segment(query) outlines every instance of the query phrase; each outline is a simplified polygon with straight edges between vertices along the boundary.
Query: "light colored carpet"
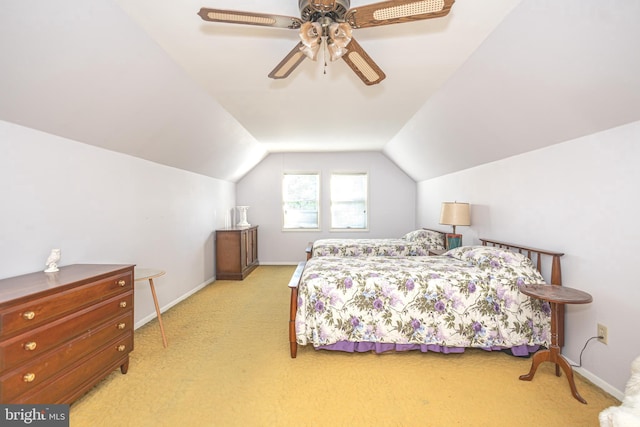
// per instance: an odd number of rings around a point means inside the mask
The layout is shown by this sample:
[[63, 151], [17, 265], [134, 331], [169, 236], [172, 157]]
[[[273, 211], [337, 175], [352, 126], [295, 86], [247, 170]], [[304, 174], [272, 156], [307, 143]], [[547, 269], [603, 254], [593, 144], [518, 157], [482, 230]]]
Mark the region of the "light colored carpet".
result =
[[[135, 332], [135, 343], [128, 373], [124, 376], [117, 370], [71, 407], [71, 427], [120, 426], [442, 426], [598, 426], [597, 415], [602, 409], [620, 402], [579, 376], [575, 379], [578, 391], [589, 403], [585, 405], [572, 398], [566, 377], [555, 377], [553, 364], [543, 363], [531, 382], [519, 381], [518, 376], [528, 372], [531, 361], [496, 352], [468, 351], [462, 355], [412, 352], [376, 355], [372, 353], [354, 354], [319, 351], [300, 346], [297, 359], [290, 359], [288, 339], [289, 291], [286, 286], [294, 270], [293, 266], [261, 266], [243, 281], [217, 281], [162, 315], [170, 347], [164, 350], [157, 321], [150, 322]], [[169, 283], [156, 286], [159, 293]]]

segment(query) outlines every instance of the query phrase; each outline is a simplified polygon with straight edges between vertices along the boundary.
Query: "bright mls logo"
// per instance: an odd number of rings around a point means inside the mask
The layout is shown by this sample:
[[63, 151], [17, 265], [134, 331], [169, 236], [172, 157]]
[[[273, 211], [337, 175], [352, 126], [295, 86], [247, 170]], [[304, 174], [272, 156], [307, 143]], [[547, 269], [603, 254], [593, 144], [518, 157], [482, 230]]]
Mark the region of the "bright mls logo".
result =
[[5, 426], [27, 426], [50, 427], [69, 427], [69, 405], [15, 405], [0, 405], [0, 425]]

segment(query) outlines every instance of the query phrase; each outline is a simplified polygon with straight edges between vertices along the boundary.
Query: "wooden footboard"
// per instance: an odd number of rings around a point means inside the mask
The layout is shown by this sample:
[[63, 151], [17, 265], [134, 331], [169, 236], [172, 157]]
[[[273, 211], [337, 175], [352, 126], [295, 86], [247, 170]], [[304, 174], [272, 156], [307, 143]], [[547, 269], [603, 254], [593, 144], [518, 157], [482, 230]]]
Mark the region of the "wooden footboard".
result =
[[[520, 253], [532, 260], [538, 272], [542, 272], [542, 265], [543, 255], [551, 257], [551, 264], [550, 283], [553, 285], [562, 286], [561, 264], [560, 257], [564, 255], [563, 253], [534, 248], [481, 238], [482, 245], [503, 248], [511, 251]], [[556, 305], [558, 311], [556, 316], [558, 324], [558, 343], [561, 348], [564, 344], [564, 304], [558, 304]]]
[[289, 332], [290, 350], [291, 358], [296, 358], [297, 354], [297, 346], [295, 326], [295, 322], [297, 310], [298, 287], [306, 262], [300, 262], [297, 267], [288, 285], [291, 290], [290, 309]]

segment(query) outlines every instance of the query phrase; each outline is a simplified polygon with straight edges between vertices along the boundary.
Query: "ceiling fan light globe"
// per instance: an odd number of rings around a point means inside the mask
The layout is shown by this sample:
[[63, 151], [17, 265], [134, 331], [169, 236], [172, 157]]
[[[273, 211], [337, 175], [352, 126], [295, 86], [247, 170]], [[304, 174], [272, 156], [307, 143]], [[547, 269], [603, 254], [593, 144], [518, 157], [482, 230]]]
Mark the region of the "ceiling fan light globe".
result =
[[303, 45], [301, 50], [306, 56], [315, 61], [322, 42], [321, 34], [322, 30], [321, 25], [315, 22], [305, 22], [300, 28], [299, 35]]
[[335, 61], [341, 58], [347, 51], [346, 46], [351, 42], [352, 38], [351, 27], [345, 23], [332, 23], [329, 27], [329, 36], [327, 40], [327, 46], [331, 61]]
[[320, 24], [313, 22], [307, 22], [302, 25], [299, 34], [302, 41], [305, 45], [311, 46], [315, 44], [320, 44], [321, 37], [322, 33], [322, 28]]
[[350, 25], [346, 23], [337, 23], [335, 22], [329, 25], [329, 33], [332, 39], [336, 41], [345, 40], [344, 45], [348, 44], [352, 37], [352, 30]]
[[349, 51], [345, 48], [338, 46], [334, 43], [330, 44], [327, 44], [327, 48], [329, 53], [329, 59], [333, 62], [339, 59]]
[[301, 46], [300, 50], [305, 56], [314, 61], [317, 59], [318, 51], [319, 53], [319, 47], [321, 46], [317, 46], [313, 48], [305, 46]]

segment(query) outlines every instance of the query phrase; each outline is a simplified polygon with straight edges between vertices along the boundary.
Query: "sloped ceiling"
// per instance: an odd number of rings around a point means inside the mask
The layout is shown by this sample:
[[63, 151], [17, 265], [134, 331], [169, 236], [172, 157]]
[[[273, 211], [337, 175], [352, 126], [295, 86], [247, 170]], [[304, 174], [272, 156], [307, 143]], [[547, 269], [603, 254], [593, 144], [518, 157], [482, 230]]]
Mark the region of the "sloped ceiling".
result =
[[506, 19], [436, 93], [425, 102], [417, 113], [384, 147], [384, 152], [418, 181], [450, 173], [640, 120], [640, 0], [605, 1], [593, 0], [525, 0], [512, 11]]
[[[382, 151], [416, 180], [423, 180], [542, 147], [640, 119], [640, 30], [635, 21], [640, 14], [638, 0], [458, 0], [446, 18], [353, 31], [357, 40], [388, 76], [377, 86], [366, 87], [342, 61], [327, 64], [307, 60], [286, 80], [273, 81], [266, 76], [298, 41], [295, 30], [206, 23], [196, 15], [201, 6], [299, 16], [297, 0], [66, 0], [51, 2], [30, 0], [5, 0], [0, 7], [0, 119], [86, 143], [217, 178], [236, 181], [271, 151]], [[352, 7], [372, 2], [352, 0]]]

